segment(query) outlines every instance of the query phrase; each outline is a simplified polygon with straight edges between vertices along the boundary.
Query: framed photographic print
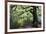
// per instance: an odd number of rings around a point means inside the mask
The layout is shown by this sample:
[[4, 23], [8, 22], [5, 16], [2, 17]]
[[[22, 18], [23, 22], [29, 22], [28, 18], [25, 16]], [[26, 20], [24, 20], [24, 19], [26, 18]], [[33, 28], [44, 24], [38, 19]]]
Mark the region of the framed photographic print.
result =
[[5, 32], [9, 33], [7, 32], [12, 33], [16, 33], [29, 32], [33, 32], [44, 31], [45, 19], [45, 10], [44, 12], [45, 8], [45, 4], [42, 2], [30, 2], [18, 1], [9, 2], [11, 1], [7, 2], [8, 3], [4, 5], [6, 5], [5, 14]]

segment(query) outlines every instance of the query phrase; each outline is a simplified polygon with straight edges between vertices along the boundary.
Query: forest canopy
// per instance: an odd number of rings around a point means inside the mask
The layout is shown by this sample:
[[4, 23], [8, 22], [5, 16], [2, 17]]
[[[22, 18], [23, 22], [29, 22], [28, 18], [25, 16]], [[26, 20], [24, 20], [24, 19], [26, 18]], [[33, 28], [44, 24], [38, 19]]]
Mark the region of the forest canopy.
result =
[[24, 28], [33, 27], [33, 24], [36, 28], [36, 26], [38, 27], [40, 27], [35, 24], [39, 23], [37, 24], [39, 25], [40, 22], [41, 24], [41, 18], [40, 20], [41, 16], [41, 7], [39, 6], [34, 6], [22, 5], [10, 5], [10, 27], [11, 29], [20, 28]]

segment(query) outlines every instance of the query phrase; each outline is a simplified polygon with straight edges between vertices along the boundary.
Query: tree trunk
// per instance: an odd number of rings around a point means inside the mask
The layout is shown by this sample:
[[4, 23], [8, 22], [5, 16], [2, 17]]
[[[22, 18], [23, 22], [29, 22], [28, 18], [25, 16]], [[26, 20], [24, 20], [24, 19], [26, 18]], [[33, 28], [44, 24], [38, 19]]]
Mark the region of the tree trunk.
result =
[[37, 11], [36, 6], [33, 6], [33, 27], [39, 27], [37, 26], [38, 22]]

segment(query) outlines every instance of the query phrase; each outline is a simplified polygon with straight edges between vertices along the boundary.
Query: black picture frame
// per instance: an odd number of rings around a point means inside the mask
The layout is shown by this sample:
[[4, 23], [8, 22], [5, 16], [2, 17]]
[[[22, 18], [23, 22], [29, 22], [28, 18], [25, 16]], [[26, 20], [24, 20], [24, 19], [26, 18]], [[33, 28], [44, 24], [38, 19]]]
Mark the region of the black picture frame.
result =
[[[22, 1], [11, 1], [5, 0], [5, 34], [17, 33], [21, 33], [28, 32], [38, 32], [45, 31], [45, 3], [43, 2], [34, 2]], [[7, 17], [7, 9], [8, 11], [7, 7], [8, 5], [7, 4], [8, 2], [12, 2], [13, 4], [13, 2], [20, 3], [29, 3], [38, 4], [42, 4], [43, 6], [43, 30], [39, 30], [31, 31], [26, 31], [14, 32], [7, 32], [7, 28], [8, 30], [7, 25], [7, 21], [8, 23], [7, 19], [8, 15]]]

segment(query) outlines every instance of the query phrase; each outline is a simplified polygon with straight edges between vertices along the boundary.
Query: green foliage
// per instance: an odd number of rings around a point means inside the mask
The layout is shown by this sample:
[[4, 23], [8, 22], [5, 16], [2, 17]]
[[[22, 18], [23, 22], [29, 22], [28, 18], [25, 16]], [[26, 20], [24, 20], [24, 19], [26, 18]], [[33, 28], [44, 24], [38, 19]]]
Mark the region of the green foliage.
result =
[[[11, 5], [10, 8], [10, 19], [11, 27], [13, 24], [14, 28], [22, 28], [22, 25], [23, 27], [26, 22], [30, 24], [32, 23], [33, 19], [33, 14], [31, 12], [33, 11], [30, 9], [33, 9], [33, 7], [24, 5]], [[39, 11], [38, 14], [40, 13]]]

